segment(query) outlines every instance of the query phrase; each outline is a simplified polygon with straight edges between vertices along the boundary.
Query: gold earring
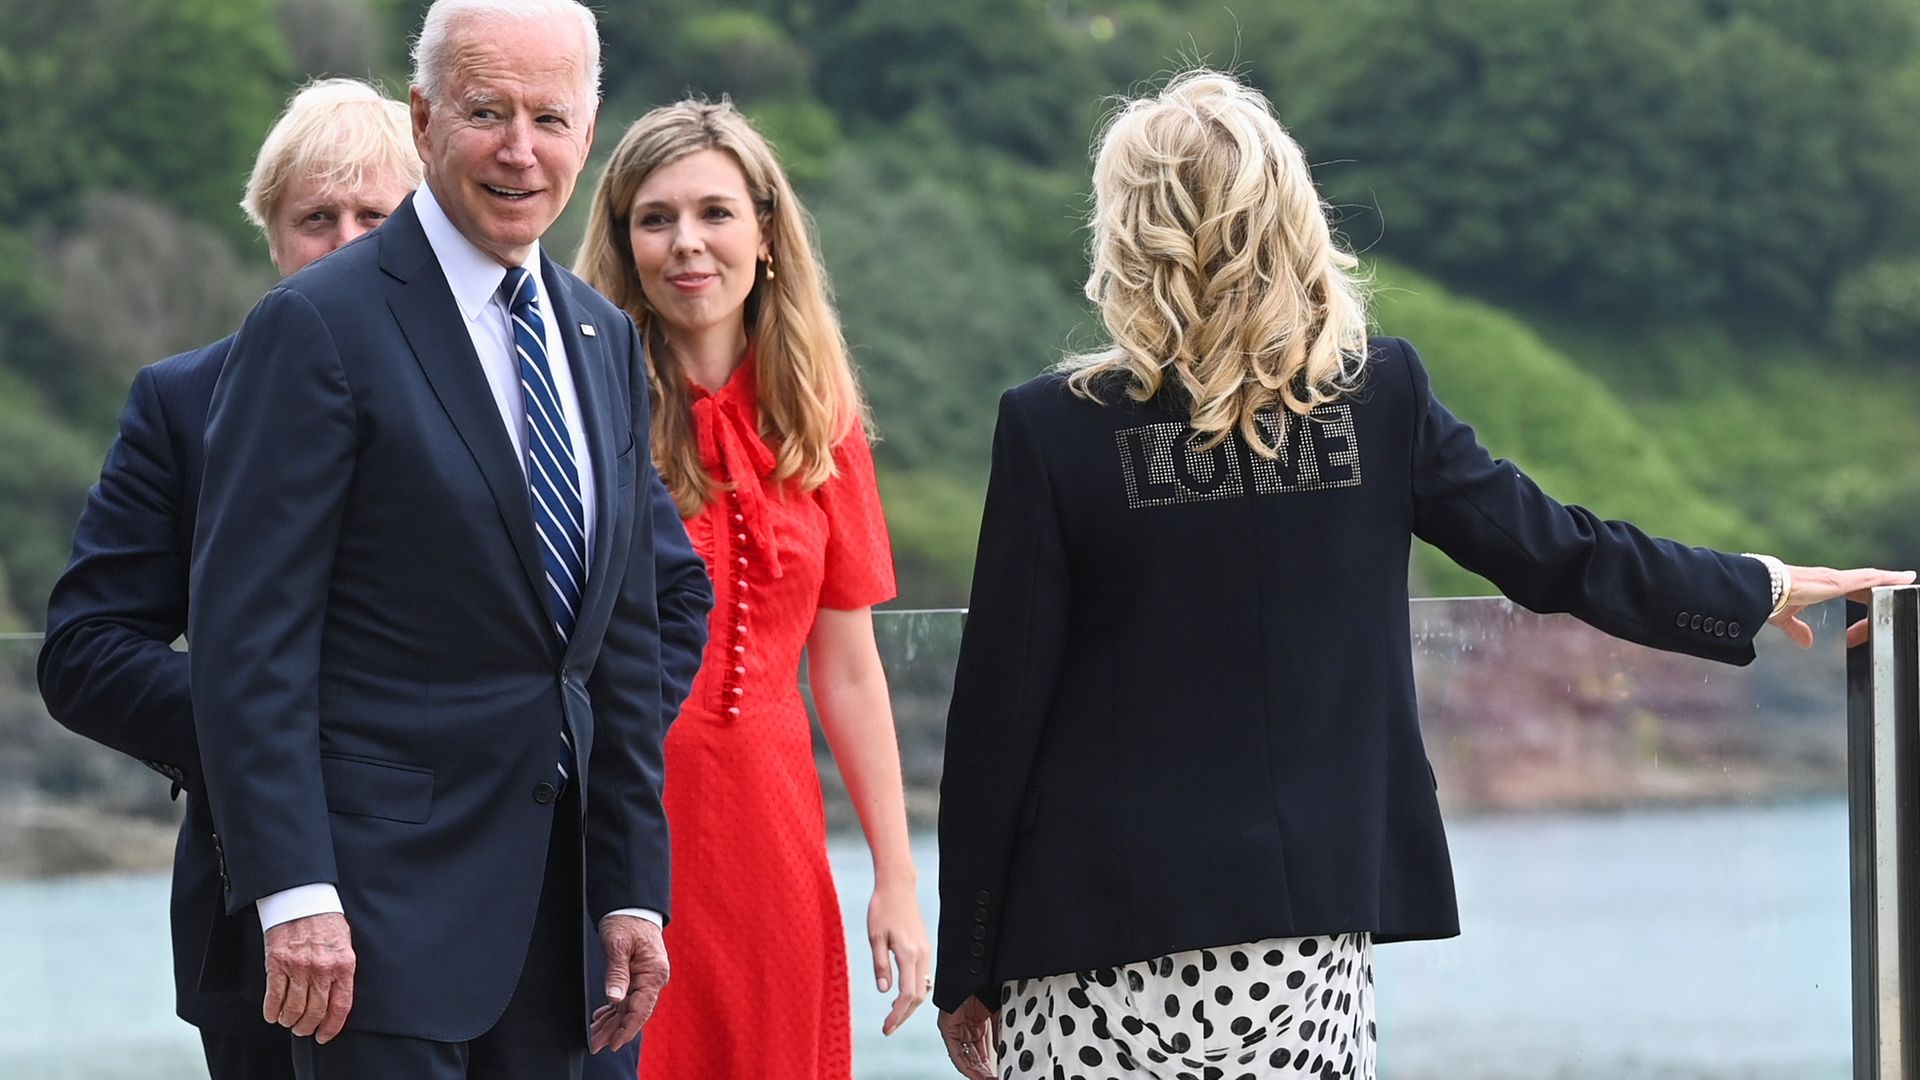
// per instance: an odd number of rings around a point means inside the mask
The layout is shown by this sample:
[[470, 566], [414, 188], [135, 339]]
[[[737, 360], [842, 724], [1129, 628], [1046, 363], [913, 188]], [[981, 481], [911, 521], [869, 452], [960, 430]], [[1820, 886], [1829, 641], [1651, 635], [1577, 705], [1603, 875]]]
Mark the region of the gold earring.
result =
[[772, 258], [770, 254], [766, 260], [765, 279], [772, 282], [776, 277]]

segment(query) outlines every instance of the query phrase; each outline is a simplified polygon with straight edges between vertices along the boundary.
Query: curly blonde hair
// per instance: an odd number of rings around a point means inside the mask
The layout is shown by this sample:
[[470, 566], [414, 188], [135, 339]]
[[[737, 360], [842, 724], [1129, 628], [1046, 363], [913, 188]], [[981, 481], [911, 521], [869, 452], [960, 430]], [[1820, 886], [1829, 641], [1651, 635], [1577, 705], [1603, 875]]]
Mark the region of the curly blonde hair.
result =
[[1365, 355], [1368, 315], [1356, 257], [1337, 244], [1302, 151], [1278, 121], [1265, 97], [1226, 74], [1200, 68], [1178, 76], [1159, 94], [1132, 100], [1117, 110], [1099, 141], [1095, 164], [1090, 275], [1084, 292], [1096, 305], [1112, 344], [1103, 349], [1071, 356], [1062, 364], [1075, 391], [1097, 400], [1103, 387], [1119, 385], [1136, 401], [1152, 400], [1171, 380], [1188, 398], [1191, 425], [1210, 447], [1236, 430], [1257, 453], [1276, 455], [1255, 418], [1280, 406], [1301, 416], [1356, 389]]
[[692, 518], [713, 499], [718, 485], [701, 464], [686, 379], [673, 362], [663, 320], [655, 317], [637, 277], [628, 222], [637, 191], [655, 171], [707, 148], [723, 150], [739, 165], [778, 273], [771, 279], [759, 274], [746, 301], [747, 332], [755, 353], [760, 430], [775, 455], [775, 480], [795, 480], [803, 491], [816, 489], [837, 473], [832, 449], [868, 417], [832, 301], [828, 279], [817, 258], [810, 222], [770, 144], [728, 101], [688, 100], [652, 109], [628, 128], [594, 190], [586, 232], [575, 261], [575, 273], [635, 318], [642, 330], [649, 355], [649, 380], [655, 409], [651, 452], [682, 517]]

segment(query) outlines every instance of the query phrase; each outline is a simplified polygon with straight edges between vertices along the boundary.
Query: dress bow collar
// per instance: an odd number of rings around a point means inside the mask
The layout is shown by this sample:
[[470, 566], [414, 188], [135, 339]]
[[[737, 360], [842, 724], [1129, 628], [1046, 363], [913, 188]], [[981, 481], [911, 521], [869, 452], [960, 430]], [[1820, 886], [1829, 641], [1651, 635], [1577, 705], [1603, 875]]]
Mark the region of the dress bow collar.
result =
[[702, 466], [737, 498], [736, 511], [745, 520], [732, 522], [725, 506], [719, 507], [723, 514], [721, 526], [729, 532], [745, 533], [747, 544], [760, 550], [775, 577], [781, 576], [779, 545], [767, 507], [776, 459], [759, 432], [752, 346], [728, 382], [715, 392], [696, 385], [691, 387], [693, 416]]

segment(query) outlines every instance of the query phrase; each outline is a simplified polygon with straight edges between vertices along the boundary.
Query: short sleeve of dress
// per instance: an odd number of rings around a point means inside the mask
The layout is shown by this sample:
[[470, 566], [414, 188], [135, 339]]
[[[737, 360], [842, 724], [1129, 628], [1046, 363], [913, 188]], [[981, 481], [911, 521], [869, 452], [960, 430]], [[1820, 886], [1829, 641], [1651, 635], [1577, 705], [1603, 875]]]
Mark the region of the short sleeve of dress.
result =
[[833, 449], [838, 473], [814, 492], [826, 515], [828, 531], [819, 606], [839, 610], [851, 610], [871, 606], [893, 598], [897, 590], [890, 543], [877, 486], [871, 449], [863, 429], [857, 427]]

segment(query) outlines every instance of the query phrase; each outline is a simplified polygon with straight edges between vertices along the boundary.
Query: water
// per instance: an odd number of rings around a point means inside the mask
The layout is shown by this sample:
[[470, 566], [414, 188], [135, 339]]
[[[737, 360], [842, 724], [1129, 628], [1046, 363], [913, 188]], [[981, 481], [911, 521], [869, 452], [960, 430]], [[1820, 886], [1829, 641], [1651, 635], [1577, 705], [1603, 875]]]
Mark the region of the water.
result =
[[[1850, 1076], [1847, 825], [1845, 802], [1588, 815], [1530, 815], [1459, 822], [1451, 829], [1466, 934], [1454, 941], [1384, 946], [1377, 951], [1382, 1075], [1395, 1080], [1838, 1080]], [[130, 875], [0, 884], [0, 1076], [20, 1080], [180, 1080], [201, 1074], [195, 1034], [171, 1016], [163, 877]], [[871, 869], [858, 837], [836, 838], [831, 850], [849, 930], [858, 1076], [863, 1080], [925, 1080], [951, 1076], [928, 1007], [890, 1039], [877, 1034], [890, 1000], [874, 989], [863, 928]], [[927, 917], [934, 918], [934, 852], [931, 836], [916, 841]]]

